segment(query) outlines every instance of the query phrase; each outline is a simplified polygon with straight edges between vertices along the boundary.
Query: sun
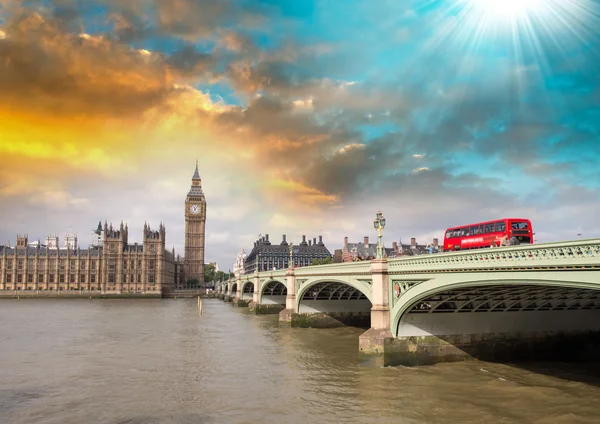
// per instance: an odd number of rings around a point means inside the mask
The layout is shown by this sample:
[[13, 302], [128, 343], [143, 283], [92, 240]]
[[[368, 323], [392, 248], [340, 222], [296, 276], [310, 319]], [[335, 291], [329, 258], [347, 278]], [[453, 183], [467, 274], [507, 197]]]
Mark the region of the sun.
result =
[[544, 8], [546, 4], [549, 0], [468, 0], [472, 8], [485, 15], [489, 19], [507, 19], [526, 18], [527, 16], [539, 14]]

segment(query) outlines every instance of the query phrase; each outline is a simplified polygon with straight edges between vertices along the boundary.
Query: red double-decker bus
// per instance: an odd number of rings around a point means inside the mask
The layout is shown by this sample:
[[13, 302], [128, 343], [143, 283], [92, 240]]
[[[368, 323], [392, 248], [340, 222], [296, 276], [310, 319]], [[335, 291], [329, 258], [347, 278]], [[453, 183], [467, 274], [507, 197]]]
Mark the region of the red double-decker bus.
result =
[[505, 218], [502, 219], [479, 223], [448, 228], [446, 231], [444, 239], [444, 251], [450, 251], [501, 246], [499, 245], [508, 243], [512, 238], [513, 243], [524, 244], [533, 243], [533, 234], [531, 221], [526, 219], [516, 218]]

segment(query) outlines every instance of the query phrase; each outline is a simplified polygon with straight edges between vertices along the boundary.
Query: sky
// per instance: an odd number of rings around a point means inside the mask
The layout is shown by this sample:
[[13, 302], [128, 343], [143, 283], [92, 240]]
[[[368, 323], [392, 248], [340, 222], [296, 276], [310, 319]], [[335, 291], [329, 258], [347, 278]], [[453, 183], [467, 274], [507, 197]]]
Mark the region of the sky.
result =
[[14, 243], [17, 233], [27, 233], [30, 240], [44, 239], [46, 232], [77, 232], [81, 246], [87, 247], [98, 221], [129, 224], [129, 242], [141, 242], [144, 221], [156, 228], [165, 223], [168, 247], [183, 255], [184, 203], [197, 159], [207, 202], [206, 261], [217, 261], [221, 269], [230, 269], [240, 248], [250, 251], [259, 234], [269, 234], [271, 242], [279, 242], [283, 233], [292, 242], [321, 235], [330, 251], [341, 248], [345, 235], [352, 241], [377, 237], [372, 221], [380, 208], [387, 220], [383, 238], [387, 247], [394, 241], [426, 243], [442, 235], [447, 227], [506, 217], [531, 218], [538, 243], [600, 236], [600, 0], [126, 0], [0, 0], [0, 244]]

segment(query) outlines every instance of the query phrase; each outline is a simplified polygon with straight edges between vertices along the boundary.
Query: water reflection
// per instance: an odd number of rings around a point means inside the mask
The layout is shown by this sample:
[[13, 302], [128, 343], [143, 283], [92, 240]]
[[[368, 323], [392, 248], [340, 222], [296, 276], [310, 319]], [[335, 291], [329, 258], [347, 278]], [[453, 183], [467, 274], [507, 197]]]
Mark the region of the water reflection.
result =
[[0, 414], [7, 423], [272, 423], [435, 423], [528, 422], [549, 423], [600, 422], [600, 412], [596, 406], [600, 393], [595, 377], [569, 378], [586, 374], [574, 364], [552, 364], [552, 369], [563, 368], [557, 376], [536, 372], [535, 367], [549, 367], [549, 364], [529, 364], [529, 368], [481, 362], [467, 362], [412, 368], [395, 367], [381, 368], [363, 367], [358, 364], [358, 336], [363, 330], [354, 328], [320, 329], [301, 329], [279, 326], [276, 315], [257, 316], [219, 301], [205, 301], [203, 315], [199, 316], [195, 299], [147, 300], [33, 300], [3, 301], [0, 305], [0, 355]]

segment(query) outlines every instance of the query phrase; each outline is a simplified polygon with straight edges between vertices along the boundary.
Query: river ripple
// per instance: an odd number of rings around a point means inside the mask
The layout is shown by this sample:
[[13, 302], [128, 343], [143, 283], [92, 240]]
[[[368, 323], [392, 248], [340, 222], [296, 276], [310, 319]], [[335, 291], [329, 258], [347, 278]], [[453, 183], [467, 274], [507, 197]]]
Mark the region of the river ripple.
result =
[[600, 423], [600, 379], [589, 375], [589, 369], [565, 364], [528, 364], [527, 368], [475, 361], [414, 368], [396, 367], [381, 368], [359, 366], [357, 359], [359, 329], [295, 329], [278, 326], [277, 316], [257, 316], [217, 300], [204, 300], [203, 316], [199, 316], [195, 299], [151, 300], [112, 300], [29, 299], [25, 300], [1, 300], [0, 308], [0, 422], [10, 424], [69, 424], [91, 423], [124, 424], [185, 423], [451, 423]]

